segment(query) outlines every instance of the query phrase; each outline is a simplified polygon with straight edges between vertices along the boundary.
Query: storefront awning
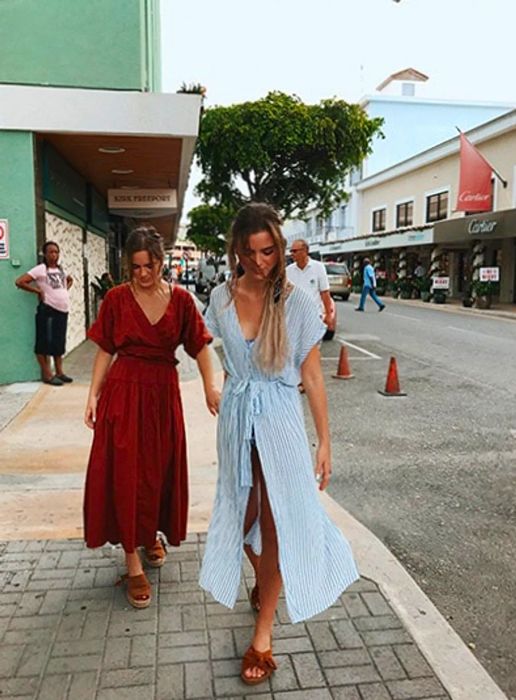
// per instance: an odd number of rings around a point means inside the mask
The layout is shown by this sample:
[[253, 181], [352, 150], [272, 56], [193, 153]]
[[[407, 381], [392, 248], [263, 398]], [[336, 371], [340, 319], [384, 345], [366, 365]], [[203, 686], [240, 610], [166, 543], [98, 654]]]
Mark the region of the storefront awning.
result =
[[427, 227], [429, 228], [401, 230], [352, 238], [345, 240], [320, 245], [318, 250], [322, 255], [333, 254], [350, 253], [408, 247], [425, 245], [433, 243], [433, 227]]
[[438, 244], [468, 243], [475, 240], [484, 240], [516, 237], [516, 209], [511, 209], [481, 214], [477, 214], [443, 221], [435, 224], [434, 242]]
[[192, 95], [7, 85], [0, 85], [0, 130], [28, 131], [35, 133], [38, 141], [49, 143], [106, 201], [109, 189], [144, 190], [175, 190], [175, 203], [161, 217], [153, 218], [153, 223], [169, 242], [175, 233], [187, 185], [199, 125], [201, 96]]

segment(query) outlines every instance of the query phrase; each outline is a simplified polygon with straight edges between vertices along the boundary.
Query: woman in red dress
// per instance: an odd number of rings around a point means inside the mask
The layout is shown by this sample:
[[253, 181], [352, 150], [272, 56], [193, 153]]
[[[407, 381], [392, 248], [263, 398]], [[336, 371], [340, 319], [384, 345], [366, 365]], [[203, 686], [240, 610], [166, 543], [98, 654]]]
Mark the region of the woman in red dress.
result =
[[161, 567], [167, 554], [156, 531], [162, 531], [171, 545], [178, 546], [186, 536], [188, 501], [187, 461], [184, 423], [174, 349], [182, 344], [188, 354], [196, 360], [202, 376], [207, 406], [213, 416], [218, 412], [219, 394], [215, 387], [208, 345], [212, 339], [190, 293], [179, 286], [171, 286], [162, 280], [164, 253], [162, 239], [153, 227], [142, 226], [131, 232], [126, 245], [126, 255], [131, 282], [111, 289], [102, 302], [98, 318], [87, 334], [98, 346], [85, 414], [85, 422], [94, 432], [86, 480], [84, 507], [85, 540], [88, 547], [99, 547], [106, 543], [122, 544], [126, 554], [127, 573], [123, 578], [127, 584], [127, 598], [134, 607], [142, 608], [150, 605], [151, 591], [136, 547], [144, 546], [148, 564]]

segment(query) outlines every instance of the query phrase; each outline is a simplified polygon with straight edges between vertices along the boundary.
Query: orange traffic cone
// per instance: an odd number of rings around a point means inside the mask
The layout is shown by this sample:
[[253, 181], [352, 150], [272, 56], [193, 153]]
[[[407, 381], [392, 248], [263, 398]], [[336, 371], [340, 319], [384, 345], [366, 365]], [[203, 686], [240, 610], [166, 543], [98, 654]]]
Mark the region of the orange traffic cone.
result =
[[340, 379], [350, 379], [355, 376], [351, 372], [349, 364], [349, 360], [346, 345], [341, 345], [337, 374], [331, 375], [335, 378]]
[[398, 376], [396, 357], [391, 357], [390, 360], [387, 376], [386, 383], [384, 391], [379, 390], [379, 393], [385, 396], [406, 396], [406, 393], [400, 391], [400, 386]]

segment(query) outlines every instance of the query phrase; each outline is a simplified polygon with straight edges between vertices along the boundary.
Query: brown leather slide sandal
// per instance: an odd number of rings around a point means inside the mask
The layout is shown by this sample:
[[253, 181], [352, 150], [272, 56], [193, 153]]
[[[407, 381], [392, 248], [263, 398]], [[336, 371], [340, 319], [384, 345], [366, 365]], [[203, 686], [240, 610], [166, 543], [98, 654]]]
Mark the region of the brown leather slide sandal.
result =
[[[248, 685], [257, 685], [267, 680], [277, 668], [277, 664], [272, 655], [272, 649], [262, 652], [258, 651], [251, 645], [247, 650], [242, 660], [241, 673], [241, 680]], [[248, 677], [245, 672], [257, 667], [263, 673], [258, 677]]]

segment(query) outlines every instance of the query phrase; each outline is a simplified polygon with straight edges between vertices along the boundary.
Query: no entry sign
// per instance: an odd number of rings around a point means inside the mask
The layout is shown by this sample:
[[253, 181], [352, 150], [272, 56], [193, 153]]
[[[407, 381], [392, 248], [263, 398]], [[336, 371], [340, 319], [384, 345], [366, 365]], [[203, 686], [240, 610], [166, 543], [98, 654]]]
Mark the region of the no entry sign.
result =
[[0, 259], [9, 259], [9, 237], [8, 220], [0, 219]]

